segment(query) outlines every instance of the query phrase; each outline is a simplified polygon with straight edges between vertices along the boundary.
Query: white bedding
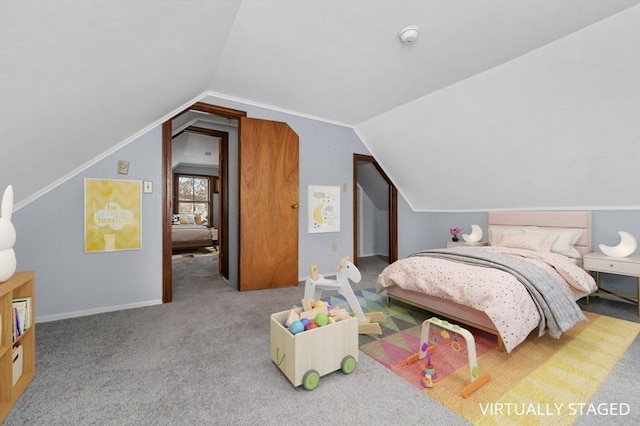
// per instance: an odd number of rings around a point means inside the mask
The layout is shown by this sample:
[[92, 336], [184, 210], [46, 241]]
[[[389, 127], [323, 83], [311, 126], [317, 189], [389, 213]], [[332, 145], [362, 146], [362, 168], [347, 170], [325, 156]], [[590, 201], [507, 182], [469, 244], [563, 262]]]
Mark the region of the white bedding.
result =
[[[504, 343], [505, 349], [509, 352], [525, 339], [540, 323], [541, 318], [537, 307], [527, 290], [512, 274], [501, 270], [459, 263], [437, 258], [412, 256], [395, 262], [387, 267], [378, 277], [377, 288], [379, 292], [390, 286], [396, 285], [404, 289], [423, 293], [453, 301], [483, 312], [492, 320]], [[576, 300], [596, 290], [596, 284], [592, 277], [578, 266], [568, 257], [553, 253], [540, 253], [527, 250], [499, 247], [487, 247], [480, 249], [525, 259], [549, 271], [558, 286], [562, 288], [567, 298]], [[469, 248], [461, 247], [449, 250], [474, 250]]]
[[217, 230], [216, 228], [209, 228], [203, 225], [187, 224], [178, 224], [176, 225], [172, 225], [172, 242], [187, 242], [194, 241], [211, 240], [213, 241], [218, 239]]

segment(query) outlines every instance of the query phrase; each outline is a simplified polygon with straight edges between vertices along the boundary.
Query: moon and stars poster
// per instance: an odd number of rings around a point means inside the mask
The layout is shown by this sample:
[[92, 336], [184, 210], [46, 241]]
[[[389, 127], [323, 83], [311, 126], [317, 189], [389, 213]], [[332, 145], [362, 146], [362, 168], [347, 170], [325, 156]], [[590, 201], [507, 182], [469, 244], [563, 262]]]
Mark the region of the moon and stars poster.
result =
[[308, 208], [309, 215], [308, 222], [308, 233], [340, 232], [340, 186], [323, 186], [309, 185], [308, 190], [308, 199], [309, 203]]

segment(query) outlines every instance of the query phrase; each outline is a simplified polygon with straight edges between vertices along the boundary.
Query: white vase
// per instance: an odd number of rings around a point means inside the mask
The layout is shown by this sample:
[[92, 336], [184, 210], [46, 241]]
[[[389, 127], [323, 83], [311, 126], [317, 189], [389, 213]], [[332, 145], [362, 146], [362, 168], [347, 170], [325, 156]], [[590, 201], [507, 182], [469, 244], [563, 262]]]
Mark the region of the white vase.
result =
[[16, 237], [15, 229], [11, 221], [13, 209], [13, 189], [10, 184], [5, 190], [0, 205], [0, 282], [8, 280], [15, 272], [17, 263], [15, 253], [12, 247], [15, 243]]
[[13, 276], [16, 270], [17, 264], [15, 253], [13, 249], [9, 249], [0, 251], [0, 282], [6, 281]]

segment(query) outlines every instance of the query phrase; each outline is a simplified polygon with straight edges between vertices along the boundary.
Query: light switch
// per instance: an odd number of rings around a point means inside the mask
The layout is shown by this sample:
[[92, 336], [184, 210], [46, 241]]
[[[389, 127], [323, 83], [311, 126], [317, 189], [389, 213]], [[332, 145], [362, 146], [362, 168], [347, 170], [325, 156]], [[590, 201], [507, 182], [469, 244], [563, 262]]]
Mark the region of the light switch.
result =
[[144, 181], [143, 184], [143, 192], [146, 193], [151, 193], [153, 192], [152, 185], [152, 181]]

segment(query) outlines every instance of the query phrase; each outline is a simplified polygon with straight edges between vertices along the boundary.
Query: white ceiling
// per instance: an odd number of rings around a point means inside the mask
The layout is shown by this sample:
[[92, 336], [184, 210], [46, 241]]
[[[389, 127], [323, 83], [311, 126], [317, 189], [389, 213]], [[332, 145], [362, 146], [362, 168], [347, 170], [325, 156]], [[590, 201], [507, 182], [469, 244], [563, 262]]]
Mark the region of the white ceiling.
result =
[[[505, 63], [635, 5], [639, 0], [556, 0], [462, 0], [386, 1], [236, 0], [130, 1], [88, 2], [35, 0], [31, 1], [0, 1], [0, 188], [13, 182], [17, 202], [31, 197], [121, 143], [204, 92], [209, 91], [356, 127], [389, 111]], [[423, 30], [416, 44], [402, 45], [396, 36], [399, 30], [407, 24], [419, 25]]]

